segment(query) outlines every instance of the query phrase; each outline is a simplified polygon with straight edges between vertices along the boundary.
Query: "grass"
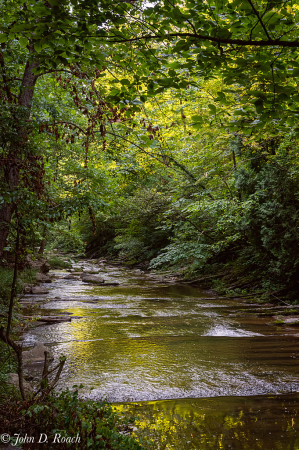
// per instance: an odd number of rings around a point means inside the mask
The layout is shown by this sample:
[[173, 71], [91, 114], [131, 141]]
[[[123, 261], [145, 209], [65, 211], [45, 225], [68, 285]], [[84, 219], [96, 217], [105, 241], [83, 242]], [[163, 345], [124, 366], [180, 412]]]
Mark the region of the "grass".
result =
[[36, 282], [36, 275], [38, 271], [38, 269], [24, 269], [21, 273], [20, 271], [19, 277], [22, 282], [26, 284], [31, 284]]
[[54, 256], [49, 258], [48, 257], [47, 262], [50, 264], [51, 268], [59, 268], [57, 269], [64, 268], [71, 268], [72, 266], [73, 265], [69, 262], [67, 262], [60, 258], [56, 256]]

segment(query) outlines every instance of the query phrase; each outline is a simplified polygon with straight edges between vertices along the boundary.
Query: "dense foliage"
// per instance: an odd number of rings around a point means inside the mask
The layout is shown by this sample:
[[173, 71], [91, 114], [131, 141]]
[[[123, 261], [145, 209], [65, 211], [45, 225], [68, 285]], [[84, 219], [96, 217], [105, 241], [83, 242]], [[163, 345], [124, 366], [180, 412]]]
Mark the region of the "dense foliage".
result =
[[[0, 294], [1, 340], [8, 343], [11, 324], [15, 324], [14, 298], [21, 288], [18, 276], [26, 281], [26, 256], [52, 248], [97, 257], [104, 256], [153, 269], [175, 271], [191, 281], [203, 283], [231, 296], [248, 295], [286, 302], [297, 302], [299, 266], [298, 208], [299, 204], [298, 124], [299, 106], [299, 60], [298, 1], [230, 0], [157, 0], [153, 1], [63, 0], [36, 1], [0, 0], [0, 211]], [[47, 423], [49, 433], [64, 428], [80, 431], [91, 448], [140, 449], [139, 443], [116, 432], [114, 415], [107, 405], [79, 402], [76, 393], [57, 394], [46, 403], [33, 404], [22, 418], [33, 431]], [[1, 365], [7, 372], [13, 365], [5, 355]], [[20, 357], [22, 349], [10, 339], [10, 345]], [[20, 419], [20, 404], [9, 411]], [[51, 260], [53, 266], [69, 265], [58, 260]]]
[[1, 169], [0, 252], [3, 263], [11, 260], [19, 233], [19, 262], [21, 269], [25, 254], [40, 245], [42, 252], [46, 244], [73, 252], [83, 252], [86, 245], [90, 255], [110, 254], [133, 263], [144, 262], [154, 268], [173, 267], [192, 277], [199, 273], [224, 274], [224, 283], [242, 291], [250, 286], [263, 289], [276, 296], [283, 289], [296, 291], [298, 270], [298, 84], [298, 6], [296, 2], [232, 1], [198, 2], [194, 1], [118, 2], [111, 8], [109, 1], [52, 1], [34, 3], [2, 2], [0, 28], [2, 85], [0, 93], [3, 105], [0, 124]]
[[[0, 404], [0, 432], [10, 434], [14, 439], [13, 445], [22, 444], [22, 449], [38, 449], [46, 439], [47, 448], [52, 449], [59, 447], [61, 449], [79, 449], [83, 448], [98, 449], [133, 450], [141, 450], [145, 448], [129, 435], [119, 433], [121, 429], [128, 429], [128, 420], [123, 420], [115, 413], [110, 405], [103, 402], [83, 401], [78, 399], [78, 388], [71, 392], [67, 390], [53, 395], [44, 399], [42, 403], [36, 404], [32, 401], [23, 402], [13, 402], [10, 398], [9, 409], [7, 404]], [[31, 442], [26, 441], [26, 436], [30, 436]], [[20, 428], [27, 431], [20, 434]]]

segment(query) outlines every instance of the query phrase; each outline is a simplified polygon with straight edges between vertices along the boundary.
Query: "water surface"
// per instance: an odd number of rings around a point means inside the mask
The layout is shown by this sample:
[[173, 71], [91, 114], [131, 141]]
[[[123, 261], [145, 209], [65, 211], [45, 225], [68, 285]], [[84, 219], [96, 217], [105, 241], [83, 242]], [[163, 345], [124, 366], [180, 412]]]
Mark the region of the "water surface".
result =
[[[174, 441], [168, 431], [169, 439], [164, 442], [158, 440], [155, 445], [167, 449], [259, 448], [264, 449], [297, 448], [295, 407], [297, 399], [295, 394], [289, 407], [294, 417], [293, 425], [288, 425], [272, 412], [281, 410], [284, 396], [299, 391], [298, 368], [298, 340], [296, 329], [289, 327], [282, 329], [270, 323], [270, 318], [257, 318], [241, 311], [250, 308], [243, 301], [217, 297], [213, 294], [185, 285], [179, 285], [136, 271], [85, 262], [78, 265], [86, 270], [98, 268], [107, 282], [120, 282], [119, 286], [106, 287], [90, 285], [79, 280], [66, 280], [55, 278], [46, 297], [49, 301], [39, 307], [43, 314], [63, 312], [79, 317], [65, 323], [38, 326], [24, 335], [24, 345], [31, 345], [38, 340], [47, 344], [57, 358], [64, 353], [67, 357], [66, 369], [60, 381], [60, 386], [84, 385], [83, 393], [95, 399], [105, 398], [112, 402], [136, 402], [125, 407], [143, 413], [144, 429], [153, 427], [149, 418], [163, 413], [166, 423], [173, 421], [179, 434]], [[265, 439], [262, 447], [258, 446], [258, 437], [254, 447], [238, 447], [234, 442], [240, 442], [240, 436], [247, 436], [255, 423], [268, 423], [270, 413], [274, 426], [290, 428], [281, 442], [288, 440], [296, 443], [293, 447], [275, 447], [272, 434]], [[229, 428], [228, 434], [240, 434], [239, 438], [231, 439], [227, 445], [223, 439], [213, 440], [227, 429], [229, 423], [235, 423], [238, 431], [233, 427]], [[67, 274], [62, 271], [55, 271], [56, 278]], [[177, 439], [182, 439], [184, 446], [178, 447]], [[197, 437], [188, 440], [186, 433]], [[25, 300], [31, 302], [30, 295]], [[235, 315], [238, 310], [242, 316]]]

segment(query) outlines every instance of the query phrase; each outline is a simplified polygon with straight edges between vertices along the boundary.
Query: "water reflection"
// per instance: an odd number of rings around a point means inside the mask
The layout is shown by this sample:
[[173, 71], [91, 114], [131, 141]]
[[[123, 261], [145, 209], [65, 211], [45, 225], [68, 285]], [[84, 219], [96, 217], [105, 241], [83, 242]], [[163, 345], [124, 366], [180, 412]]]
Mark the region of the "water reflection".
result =
[[[49, 300], [42, 308], [55, 313], [61, 309], [82, 318], [50, 326], [41, 326], [34, 329], [25, 336], [25, 343], [32, 344], [35, 340], [47, 343], [57, 357], [62, 353], [67, 355], [67, 366], [60, 383], [71, 387], [76, 382], [84, 383], [87, 391], [92, 385], [94, 398], [106, 397], [111, 401], [134, 401], [174, 398], [232, 395], [247, 395], [286, 392], [299, 390], [296, 366], [298, 339], [292, 336], [277, 336], [274, 327], [265, 326], [265, 319], [244, 323], [240, 326], [237, 319], [229, 315], [239, 306], [236, 300], [216, 298], [211, 294], [203, 293], [194, 287], [167, 285], [149, 285], [148, 278], [134, 272], [107, 268], [103, 275], [107, 281], [120, 281], [119, 287], [98, 287], [75, 280], [56, 279], [50, 287]], [[61, 271], [58, 275], [65, 276]]]
[[152, 402], [137, 404], [117, 405], [117, 411], [124, 412], [140, 417], [136, 423], [137, 429], [134, 434], [141, 439], [150, 438], [153, 442], [151, 448], [159, 450], [299, 450], [299, 420], [298, 416], [299, 396], [258, 397], [225, 397], [214, 399], [193, 399]]

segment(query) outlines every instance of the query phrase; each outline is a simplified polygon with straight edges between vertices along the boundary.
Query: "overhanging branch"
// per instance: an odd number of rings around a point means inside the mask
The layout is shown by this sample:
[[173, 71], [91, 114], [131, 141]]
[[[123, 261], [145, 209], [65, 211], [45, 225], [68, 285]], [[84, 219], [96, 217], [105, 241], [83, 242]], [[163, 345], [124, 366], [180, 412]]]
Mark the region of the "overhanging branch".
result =
[[203, 35], [195, 33], [189, 33], [178, 33], [158, 34], [152, 35], [154, 34], [145, 35], [133, 38], [126, 38], [121, 36], [117, 36], [111, 39], [107, 39], [107, 41], [113, 43], [117, 43], [136, 42], [144, 40], [165, 39], [179, 37], [188, 37], [193, 38], [196, 40], [215, 42], [218, 44], [227, 44], [245, 46], [249, 46], [268, 47], [275, 46], [295, 48], [299, 48], [299, 41], [289, 41], [277, 39], [260, 40], [244, 39], [237, 39], [218, 37], [211, 36], [207, 35]]

